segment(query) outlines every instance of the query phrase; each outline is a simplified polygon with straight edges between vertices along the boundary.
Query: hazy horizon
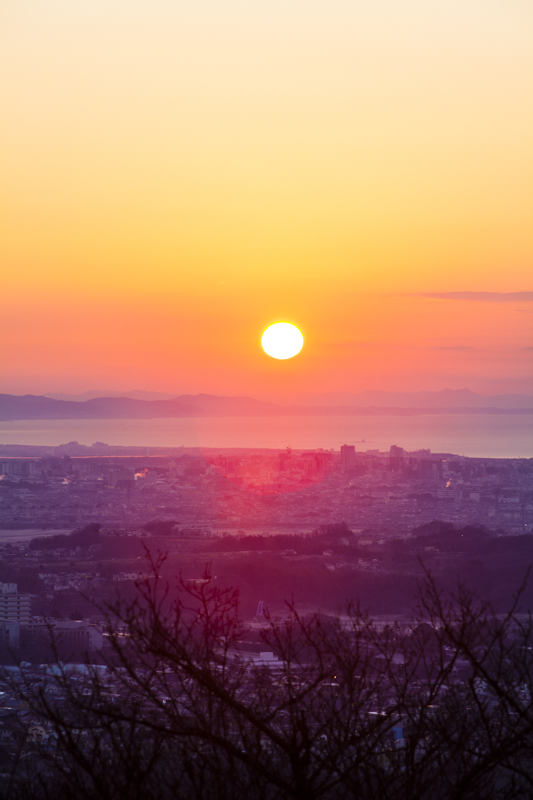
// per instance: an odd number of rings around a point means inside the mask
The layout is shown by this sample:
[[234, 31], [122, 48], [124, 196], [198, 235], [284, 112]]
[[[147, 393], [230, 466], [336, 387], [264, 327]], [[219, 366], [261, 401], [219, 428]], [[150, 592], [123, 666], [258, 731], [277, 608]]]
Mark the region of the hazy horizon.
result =
[[[289, 395], [272, 396], [268, 395], [259, 396], [255, 398], [264, 401], [279, 402], [283, 400], [302, 400], [306, 398], [321, 397], [359, 396], [364, 395], [390, 395], [407, 396], [415, 394], [432, 396], [447, 394], [469, 394], [481, 397], [506, 396], [520, 395], [529, 397], [533, 397], [533, 386], [531, 392], [504, 392], [500, 394], [486, 394], [474, 392], [467, 387], [462, 387], [458, 389], [450, 389], [446, 387], [440, 390], [425, 390], [397, 392], [393, 390], [365, 390], [357, 392], [312, 392]], [[58, 392], [34, 393], [44, 396], [61, 399], [78, 399], [83, 400], [108, 396], [121, 397], [135, 397], [139, 399], [170, 399], [184, 395], [205, 394], [211, 395], [215, 393], [201, 393], [183, 392], [175, 393], [133, 389], [126, 390], [106, 389], [91, 389], [75, 394]], [[225, 396], [235, 397], [244, 395], [230, 394]]]
[[[174, 390], [166, 383], [144, 384], [145, 388], [125, 388], [111, 383], [103, 388], [93, 388], [90, 382], [79, 380], [72, 384], [69, 377], [45, 379], [25, 376], [13, 381], [7, 375], [2, 377], [1, 393], [17, 395], [29, 394], [71, 399], [80, 397], [131, 396], [147, 399], [168, 399], [182, 395], [205, 394], [223, 396], [248, 396], [272, 402], [281, 402], [312, 395], [333, 394], [406, 394], [456, 392], [466, 391], [485, 397], [496, 395], [533, 395], [533, 370], [526, 369], [532, 359], [530, 348], [524, 347], [525, 375], [506, 378], [487, 375], [469, 380], [467, 376], [437, 376], [427, 375], [418, 380], [354, 381], [347, 385], [343, 377], [325, 391], [303, 382], [281, 381], [278, 390], [274, 392], [272, 385], [244, 381], [235, 391], [224, 385], [217, 385], [208, 379], [192, 383], [178, 384]], [[280, 369], [279, 364], [275, 368], [288, 371], [283, 363]], [[298, 373], [298, 367], [291, 366]], [[130, 387], [136, 385], [134, 380]]]
[[42, 391], [38, 389], [22, 392], [2, 392], [16, 396], [32, 395], [64, 400], [71, 400], [82, 402], [92, 399], [107, 397], [126, 397], [148, 401], [155, 400], [172, 399], [184, 396], [248, 397], [264, 402], [292, 405], [298, 404], [305, 405], [324, 404], [341, 405], [349, 398], [359, 398], [372, 397], [378, 399], [382, 397], [407, 398], [414, 396], [433, 398], [461, 396], [481, 399], [498, 398], [512, 398], [516, 397], [533, 398], [533, 387], [525, 386], [525, 391], [517, 392], [506, 391], [500, 392], [475, 392], [466, 386], [453, 389], [446, 387], [439, 389], [426, 389], [397, 391], [393, 389], [370, 389], [355, 391], [302, 392], [273, 395], [267, 393], [247, 394], [243, 392], [223, 394], [212, 392], [177, 391], [173, 392], [156, 391], [148, 389], [87, 389], [81, 392]]

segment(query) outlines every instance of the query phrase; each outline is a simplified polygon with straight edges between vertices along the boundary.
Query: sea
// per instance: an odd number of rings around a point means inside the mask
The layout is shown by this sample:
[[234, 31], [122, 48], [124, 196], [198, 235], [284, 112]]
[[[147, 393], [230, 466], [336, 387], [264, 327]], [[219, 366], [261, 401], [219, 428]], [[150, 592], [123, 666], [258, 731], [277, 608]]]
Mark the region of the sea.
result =
[[353, 444], [360, 453], [370, 450], [387, 451], [393, 444], [410, 451], [429, 448], [433, 452], [488, 458], [533, 458], [533, 414], [463, 414], [306, 416], [254, 417], [207, 417], [137, 420], [39, 420], [0, 422], [0, 444], [39, 445], [56, 446], [74, 441], [86, 445], [101, 442], [111, 445], [147, 447], [251, 448], [338, 449], [344, 444]]

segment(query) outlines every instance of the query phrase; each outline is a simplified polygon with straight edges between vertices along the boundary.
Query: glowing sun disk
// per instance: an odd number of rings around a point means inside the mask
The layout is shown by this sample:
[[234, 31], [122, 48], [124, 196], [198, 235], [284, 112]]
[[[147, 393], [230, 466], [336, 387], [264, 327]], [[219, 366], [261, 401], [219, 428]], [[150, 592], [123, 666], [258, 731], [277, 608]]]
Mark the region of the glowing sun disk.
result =
[[262, 335], [261, 344], [265, 352], [270, 356], [277, 359], [282, 360], [290, 359], [299, 353], [303, 347], [304, 339], [302, 334], [298, 327], [292, 323], [282, 322], [277, 322], [266, 328]]

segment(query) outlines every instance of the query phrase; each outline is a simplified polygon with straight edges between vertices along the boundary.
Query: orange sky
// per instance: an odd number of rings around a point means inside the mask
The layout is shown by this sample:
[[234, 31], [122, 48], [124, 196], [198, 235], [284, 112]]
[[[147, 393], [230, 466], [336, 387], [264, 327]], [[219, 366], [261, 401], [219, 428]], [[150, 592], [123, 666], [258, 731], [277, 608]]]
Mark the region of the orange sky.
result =
[[[281, 396], [300, 391], [470, 388], [479, 392], [530, 391], [533, 308], [533, 6], [524, 0], [377, 0], [369, 4], [352, 0], [224, 0], [158, 0], [5, 0], [0, 28], [1, 108], [1, 278], [2, 391], [13, 393], [135, 389]], [[262, 354], [258, 341], [266, 324], [279, 318], [297, 322], [307, 338], [303, 352], [291, 362], [277, 362]]]

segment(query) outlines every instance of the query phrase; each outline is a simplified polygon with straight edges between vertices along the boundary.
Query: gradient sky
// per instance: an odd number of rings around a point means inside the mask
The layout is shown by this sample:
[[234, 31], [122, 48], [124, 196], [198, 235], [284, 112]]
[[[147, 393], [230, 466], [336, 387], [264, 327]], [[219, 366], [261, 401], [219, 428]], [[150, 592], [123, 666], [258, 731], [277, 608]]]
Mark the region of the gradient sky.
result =
[[[281, 396], [295, 392], [378, 389], [406, 390], [468, 387], [482, 393], [532, 391], [533, 261], [533, 7], [529, 0], [189, 0], [3, 0], [0, 24], [1, 111], [1, 355], [4, 393], [78, 392], [100, 388]], [[301, 355], [287, 363], [269, 359], [258, 346], [263, 328], [280, 318], [298, 323], [307, 339]]]

